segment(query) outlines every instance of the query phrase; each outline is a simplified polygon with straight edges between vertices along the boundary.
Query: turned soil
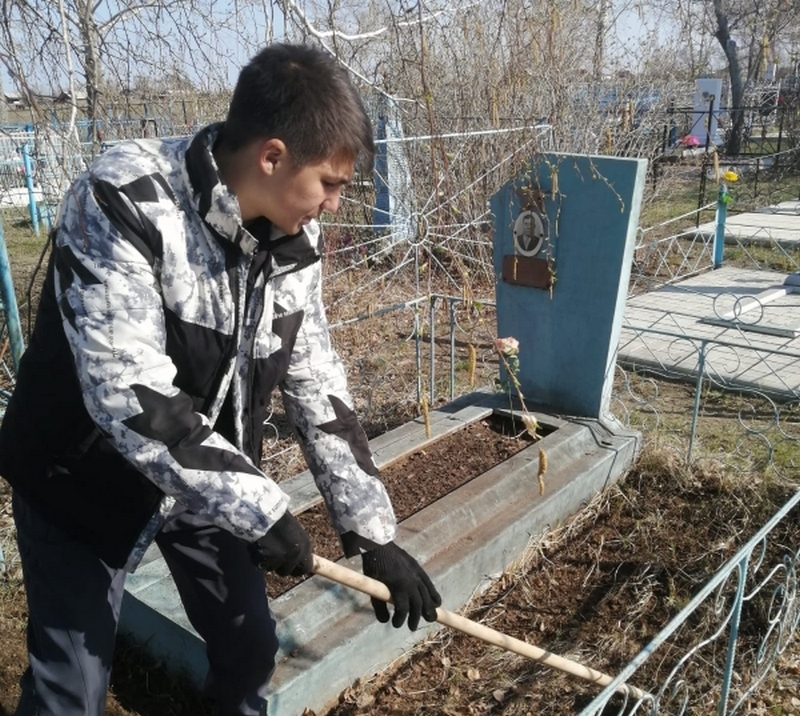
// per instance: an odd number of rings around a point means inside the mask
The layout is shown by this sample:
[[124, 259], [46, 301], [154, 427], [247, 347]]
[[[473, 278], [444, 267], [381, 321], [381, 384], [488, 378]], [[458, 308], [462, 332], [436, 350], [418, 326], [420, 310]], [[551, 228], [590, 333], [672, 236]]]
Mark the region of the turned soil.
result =
[[[496, 581], [464, 614], [500, 631], [609, 674], [616, 674], [661, 630], [757, 528], [795, 491], [796, 485], [767, 484], [751, 478], [735, 481], [712, 465], [686, 470], [667, 455], [648, 449], [633, 470], [621, 483], [607, 490], [568, 523], [535, 541], [520, 564]], [[467, 714], [499, 714], [517, 716], [578, 714], [599, 692], [599, 688], [456, 632], [443, 629], [391, 670], [349, 688], [326, 716], [390, 715], [395, 716], [461, 716]], [[672, 668], [689, 648], [714, 634], [721, 621], [713, 612], [714, 600], [710, 599], [631, 680], [653, 691], [666, 681]], [[745, 702], [741, 714], [800, 715], [800, 662], [797, 647], [787, 651], [761, 690]], [[770, 600], [780, 592], [781, 574], [773, 581], [777, 593], [765, 588], [743, 607], [734, 691], [749, 679], [775, 606]], [[704, 651], [680, 676], [691, 682], [692, 706], [685, 714], [714, 714], [726, 648], [724, 639]], [[763, 578], [800, 539], [797, 513], [771, 536], [759, 578]], [[666, 696], [660, 713], [685, 713]], [[604, 713], [625, 713], [622, 698], [615, 698]], [[722, 593], [729, 600], [736, 586], [733, 578]]]
[[[387, 489], [398, 522], [402, 521], [465, 483], [506, 460], [533, 442], [529, 435], [508, 420], [493, 416], [469, 424], [456, 432], [439, 439], [420, 450], [387, 465], [380, 472], [381, 479]], [[340, 559], [343, 555], [339, 539], [329, 520], [327, 512], [322, 504], [300, 513], [298, 519], [310, 537], [315, 553], [332, 561]], [[269, 573], [266, 578], [269, 596], [276, 597], [304, 580], [296, 578], [282, 578]]]

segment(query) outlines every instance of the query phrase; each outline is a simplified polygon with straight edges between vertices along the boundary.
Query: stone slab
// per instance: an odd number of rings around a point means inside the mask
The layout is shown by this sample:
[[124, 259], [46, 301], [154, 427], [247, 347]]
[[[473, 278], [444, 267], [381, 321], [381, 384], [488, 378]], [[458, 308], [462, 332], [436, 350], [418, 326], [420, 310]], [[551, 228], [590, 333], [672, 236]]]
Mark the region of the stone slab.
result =
[[[493, 264], [495, 270], [498, 337], [514, 336], [519, 342], [520, 365], [517, 375], [524, 394], [535, 396], [557, 413], [595, 417], [607, 415], [612, 390], [615, 357], [634, 252], [640, 206], [646, 179], [646, 160], [626, 158], [545, 153], [536, 157], [517, 177], [504, 185], [490, 200], [494, 217]], [[545, 260], [553, 282], [547, 290], [531, 283], [522, 286], [513, 269], [522, 259]], [[520, 243], [526, 220], [534, 214], [543, 228], [533, 257]], [[503, 272], [503, 266], [512, 266], [511, 276]]]
[[[776, 243], [789, 247], [800, 245], [800, 201], [786, 201], [751, 212], [738, 213], [728, 212], [725, 224], [725, 244], [767, 244]], [[706, 222], [698, 227], [697, 231], [713, 237], [715, 230], [715, 222]]]
[[[722, 268], [628, 299], [618, 350], [618, 359], [621, 363], [645, 366], [668, 375], [696, 375], [700, 350], [707, 350], [707, 371], [724, 382], [781, 396], [800, 397], [800, 337], [795, 329], [800, 327], [800, 294], [796, 293], [795, 274], [731, 267]], [[729, 314], [737, 307], [752, 305], [765, 307], [763, 312], [745, 311], [741, 321], [731, 320]]]

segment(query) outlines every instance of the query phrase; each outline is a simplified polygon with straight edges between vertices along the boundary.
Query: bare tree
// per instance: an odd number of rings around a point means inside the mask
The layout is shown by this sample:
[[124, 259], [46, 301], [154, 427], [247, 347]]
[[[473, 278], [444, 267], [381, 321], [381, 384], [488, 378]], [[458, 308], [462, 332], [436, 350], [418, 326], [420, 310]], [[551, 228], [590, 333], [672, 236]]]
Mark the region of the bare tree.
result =
[[[269, 7], [260, 2], [221, 3], [217, 0], [20, 0], [3, 4], [0, 19], [0, 58], [20, 90], [34, 106], [37, 94], [59, 97], [80, 108], [87, 121], [87, 140], [98, 146], [103, 118], [108, 114], [106, 103], [123, 95], [143, 79], [152, 84], [160, 78], [182, 77], [189, 88], [210, 85], [226, 89], [230, 83], [229, 69], [235, 68], [246, 58], [236, 54], [243, 48], [251, 50], [272, 36]], [[253, 27], [266, 28], [265, 37], [251, 31]]]
[[716, 21], [716, 27], [715, 36], [721, 46], [727, 60], [731, 87], [730, 111], [731, 123], [731, 130], [728, 138], [726, 150], [729, 155], [736, 155], [740, 153], [745, 116], [744, 111], [744, 99], [745, 79], [742, 73], [737, 44], [731, 35], [728, 11], [725, 0], [713, 0], [714, 13]]
[[609, 0], [598, 0], [596, 11], [596, 24], [595, 41], [592, 72], [595, 82], [600, 82], [602, 79], [604, 66], [606, 38], [609, 7]]
[[[489, 199], [509, 177], [518, 174], [542, 148], [582, 153], [651, 156], [659, 149], [666, 107], [680, 83], [670, 63], [664, 63], [657, 35], [619, 39], [618, 19], [624, 8], [639, 7], [647, 20], [646, 0], [354, 0], [10, 0], [0, 6], [0, 59], [35, 111], [38, 126], [53, 132], [49, 114], [59, 111], [58, 138], [70, 136], [72, 154], [79, 140], [87, 139], [97, 151], [101, 132], [134, 101], [180, 108], [185, 119], [177, 129], [186, 133], [195, 128], [194, 117], [206, 121], [222, 118], [237, 71], [255, 49], [275, 37], [318, 44], [330, 51], [358, 82], [374, 117], [391, 110], [393, 122], [405, 132], [394, 147], [404, 156], [412, 198], [405, 205], [415, 237], [399, 250], [415, 257], [427, 251], [428, 279], [439, 269], [457, 287], [481, 271], [492, 282], [487, 236]], [[375, 235], [372, 214], [375, 198], [371, 181], [356, 182], [342, 222], [361, 226], [365, 242]], [[49, 86], [51, 99], [64, 93], [68, 103], [36, 106], [38, 96]], [[79, 119], [86, 119], [89, 136], [78, 137]], [[209, 98], [205, 112], [197, 108], [203, 97]], [[65, 176], [74, 166], [64, 161]]]
[[[378, 97], [389, 97], [408, 139], [403, 145], [413, 183], [413, 224], [419, 229], [411, 251], [427, 251], [425, 278], [432, 281], [437, 272], [456, 285], [463, 285], [465, 276], [492, 266], [484, 233], [489, 198], [509, 177], [520, 172], [537, 152], [547, 148], [576, 152], [648, 156], [658, 151], [666, 107], [673, 93], [669, 66], [658, 60], [659, 48], [652, 38], [631, 39], [623, 46], [617, 41], [614, 24], [623, 8], [634, 4], [625, 0], [480, 0], [421, 0], [411, 3], [326, 1], [301, 4], [300, 0], [283, 0], [290, 35], [322, 43], [359, 79], [371, 106], [379, 106]], [[623, 52], [630, 51], [636, 62], [658, 71], [650, 75], [635, 71], [620, 75], [615, 71], [624, 66]], [[399, 261], [404, 261], [402, 242], [398, 243]], [[368, 194], [359, 200], [365, 205], [371, 200]]]
[[[708, 32], [715, 37], [725, 59], [730, 83], [729, 113], [731, 118], [731, 127], [725, 151], [732, 156], [741, 153], [746, 116], [746, 99], [748, 87], [759, 79], [765, 63], [769, 49], [779, 44], [784, 35], [797, 25], [800, 18], [800, 5], [790, 0], [696, 0], [688, 5], [678, 0], [677, 6], [688, 19], [687, 9], [700, 11], [694, 17], [699, 16]], [[690, 29], [686, 27], [687, 41], [691, 41]]]

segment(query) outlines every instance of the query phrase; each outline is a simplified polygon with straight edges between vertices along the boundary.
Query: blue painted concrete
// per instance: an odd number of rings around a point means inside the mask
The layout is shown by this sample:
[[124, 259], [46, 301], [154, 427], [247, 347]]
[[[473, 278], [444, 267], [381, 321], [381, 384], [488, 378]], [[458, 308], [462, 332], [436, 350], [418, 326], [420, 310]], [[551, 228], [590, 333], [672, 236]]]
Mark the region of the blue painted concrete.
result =
[[39, 212], [36, 200], [34, 181], [34, 167], [32, 155], [32, 145], [26, 142], [21, 148], [21, 152], [23, 157], [25, 176], [25, 181], [29, 199], [29, 211], [33, 230], [35, 235], [39, 237]]
[[[494, 263], [496, 275], [498, 337], [513, 336], [520, 342], [520, 367], [518, 375], [526, 401], [557, 413], [598, 418], [607, 417], [617, 345], [621, 327], [646, 172], [646, 160], [547, 154], [536, 157], [528, 169], [501, 189], [490, 201], [494, 219]], [[515, 254], [514, 226], [532, 189], [540, 189], [550, 235], [536, 258], [548, 258], [556, 276], [552, 290], [511, 285], [501, 278], [503, 256]]]
[[411, 217], [411, 176], [408, 164], [408, 157], [402, 141], [403, 133], [399, 110], [395, 102], [387, 97], [381, 97], [375, 144], [376, 149], [374, 166], [375, 208], [373, 212], [374, 230], [377, 235], [391, 234], [393, 243], [413, 238], [415, 229]]
[[728, 198], [727, 185], [723, 184], [719, 186], [716, 214], [716, 227], [713, 245], [713, 261], [715, 269], [722, 266], [723, 261], [725, 238], [725, 228], [727, 216], [727, 205], [730, 199]]

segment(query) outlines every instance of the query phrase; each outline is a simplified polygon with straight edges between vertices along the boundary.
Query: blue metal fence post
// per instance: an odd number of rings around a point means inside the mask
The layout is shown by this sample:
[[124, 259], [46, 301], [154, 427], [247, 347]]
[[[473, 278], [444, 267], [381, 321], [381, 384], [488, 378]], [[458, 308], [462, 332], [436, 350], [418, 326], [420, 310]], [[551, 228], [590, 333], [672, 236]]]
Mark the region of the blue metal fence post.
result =
[[8, 330], [12, 358], [15, 371], [17, 370], [24, 348], [24, 344], [18, 310], [9, 261], [2, 225], [0, 223], [0, 297], [4, 311], [6, 323]]
[[387, 250], [400, 241], [414, 239], [417, 229], [417, 221], [412, 219], [411, 188], [411, 175], [405, 149], [403, 147], [403, 133], [399, 110], [394, 102], [388, 97], [381, 97], [376, 131], [374, 168], [374, 186], [375, 194], [373, 216], [373, 231], [377, 237], [386, 237], [386, 241], [378, 244], [374, 249], [377, 253]]
[[720, 696], [717, 708], [717, 716], [725, 716], [728, 712], [728, 702], [731, 683], [734, 672], [734, 665], [743, 603], [745, 595], [745, 588], [750, 554], [746, 554], [741, 560], [738, 567], [738, 575], [737, 586], [733, 608], [731, 615], [729, 639], [725, 664], [722, 676], [723, 678], [720, 691]]
[[34, 170], [31, 154], [31, 147], [30, 143], [25, 143], [21, 148], [23, 159], [25, 177], [25, 181], [28, 193], [29, 209], [32, 226], [35, 235], [39, 236], [39, 215], [35, 195], [33, 174]]
[[725, 237], [725, 227], [727, 215], [727, 205], [730, 200], [727, 190], [727, 186], [723, 183], [719, 187], [716, 211], [715, 232], [713, 247], [713, 261], [715, 269], [721, 267], [723, 262], [723, 257]]

